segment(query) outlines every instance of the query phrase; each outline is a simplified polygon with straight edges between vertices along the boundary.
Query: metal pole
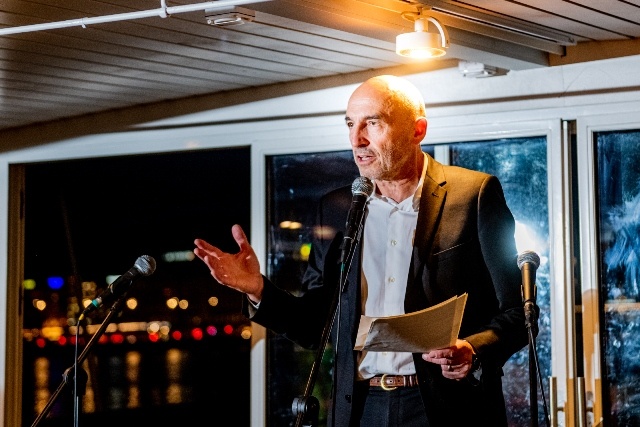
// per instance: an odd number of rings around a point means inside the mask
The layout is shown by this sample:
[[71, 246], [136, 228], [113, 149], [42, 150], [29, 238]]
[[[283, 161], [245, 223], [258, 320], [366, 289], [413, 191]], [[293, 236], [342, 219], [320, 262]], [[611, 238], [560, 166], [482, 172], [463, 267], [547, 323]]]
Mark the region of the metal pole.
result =
[[5, 35], [21, 33], [32, 32], [76, 26], [81, 26], [85, 29], [87, 25], [126, 20], [137, 19], [156, 16], [164, 18], [174, 14], [210, 9], [222, 9], [232, 6], [263, 2], [272, 0], [218, 0], [195, 4], [170, 7], [165, 7], [165, 1], [161, 0], [161, 7], [156, 9], [95, 17], [87, 17], [49, 23], [37, 24], [0, 29], [0, 36]]

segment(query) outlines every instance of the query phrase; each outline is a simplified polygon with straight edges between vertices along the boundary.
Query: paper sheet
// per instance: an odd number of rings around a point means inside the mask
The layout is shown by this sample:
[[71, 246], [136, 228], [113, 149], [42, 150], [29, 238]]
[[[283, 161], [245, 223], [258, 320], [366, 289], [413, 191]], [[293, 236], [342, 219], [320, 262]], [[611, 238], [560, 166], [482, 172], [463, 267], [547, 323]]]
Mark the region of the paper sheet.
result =
[[454, 345], [458, 336], [467, 297], [466, 293], [460, 296], [453, 297], [437, 305], [415, 312], [396, 316], [378, 317], [361, 316], [355, 347], [354, 350], [383, 351], [416, 352], [423, 353], [434, 349], [448, 347]]

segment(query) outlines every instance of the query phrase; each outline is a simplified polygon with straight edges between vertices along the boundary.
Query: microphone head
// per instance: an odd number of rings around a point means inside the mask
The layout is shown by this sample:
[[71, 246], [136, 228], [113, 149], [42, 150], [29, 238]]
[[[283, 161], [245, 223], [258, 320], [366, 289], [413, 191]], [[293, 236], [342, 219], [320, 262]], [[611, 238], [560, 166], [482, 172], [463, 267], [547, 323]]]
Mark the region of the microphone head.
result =
[[151, 274], [155, 271], [156, 267], [156, 260], [152, 257], [147, 255], [143, 255], [138, 258], [135, 263], [134, 266], [139, 272], [142, 276], [147, 276]]
[[353, 181], [352, 186], [352, 195], [366, 195], [368, 198], [372, 194], [374, 187], [372, 181], [368, 178], [364, 176], [359, 176]]
[[518, 255], [517, 260], [517, 264], [519, 269], [521, 269], [525, 263], [530, 263], [534, 265], [536, 269], [538, 268], [540, 263], [540, 259], [537, 253], [529, 250], [525, 250]]

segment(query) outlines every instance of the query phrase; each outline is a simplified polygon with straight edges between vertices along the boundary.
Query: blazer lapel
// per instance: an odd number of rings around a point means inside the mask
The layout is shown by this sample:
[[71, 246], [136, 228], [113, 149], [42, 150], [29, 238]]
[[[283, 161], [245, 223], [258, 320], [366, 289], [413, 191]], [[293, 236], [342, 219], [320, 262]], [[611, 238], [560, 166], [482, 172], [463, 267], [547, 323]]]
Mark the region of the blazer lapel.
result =
[[447, 192], [443, 187], [446, 182], [443, 165], [429, 156], [427, 169], [422, 191], [411, 260], [405, 302], [406, 313], [425, 308], [427, 304], [422, 286], [422, 272], [429, 262], [436, 233], [443, 210]]
[[443, 187], [446, 182], [443, 165], [430, 157], [423, 186], [420, 202], [420, 208], [418, 217], [414, 242], [414, 252], [417, 251], [418, 259], [421, 264], [426, 263], [432, 252], [433, 242], [442, 214], [447, 192]]

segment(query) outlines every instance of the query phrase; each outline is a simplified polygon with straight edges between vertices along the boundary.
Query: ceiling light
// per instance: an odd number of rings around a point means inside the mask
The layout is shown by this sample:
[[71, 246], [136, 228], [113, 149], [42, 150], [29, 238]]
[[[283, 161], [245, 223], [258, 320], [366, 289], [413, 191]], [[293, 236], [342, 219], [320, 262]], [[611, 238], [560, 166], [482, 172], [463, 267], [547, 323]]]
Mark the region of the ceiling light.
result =
[[[414, 32], [401, 34], [396, 37], [396, 53], [402, 56], [422, 59], [439, 57], [446, 54], [446, 50], [449, 46], [449, 40], [447, 30], [437, 19], [422, 12], [422, 8], [418, 8], [418, 12], [404, 12], [400, 15], [406, 19], [414, 22]], [[429, 32], [429, 23], [433, 24], [438, 32]]]
[[205, 17], [207, 24], [217, 26], [231, 26], [244, 24], [246, 22], [252, 22], [255, 18], [255, 11], [248, 9], [234, 6], [229, 8], [205, 9]]

